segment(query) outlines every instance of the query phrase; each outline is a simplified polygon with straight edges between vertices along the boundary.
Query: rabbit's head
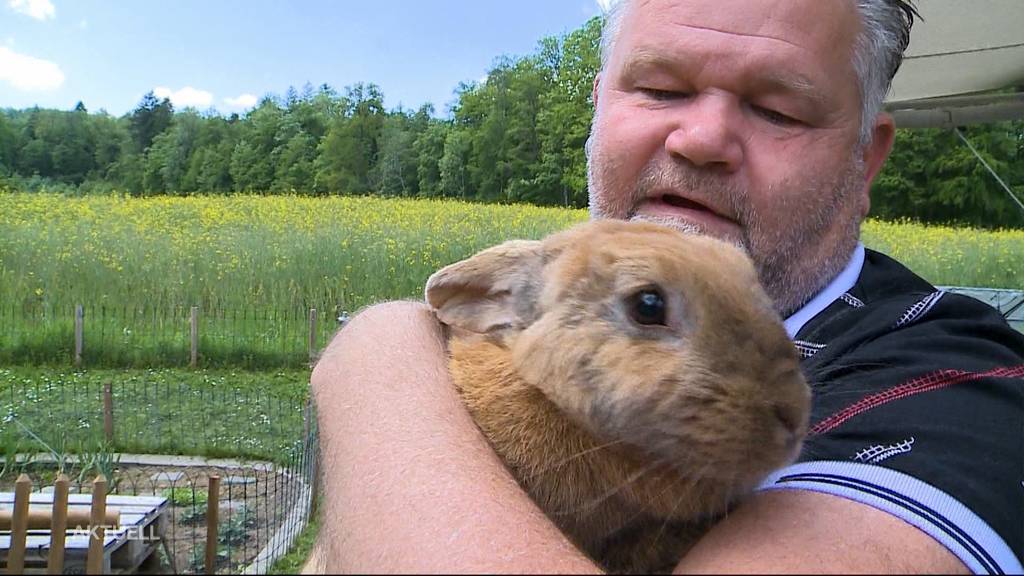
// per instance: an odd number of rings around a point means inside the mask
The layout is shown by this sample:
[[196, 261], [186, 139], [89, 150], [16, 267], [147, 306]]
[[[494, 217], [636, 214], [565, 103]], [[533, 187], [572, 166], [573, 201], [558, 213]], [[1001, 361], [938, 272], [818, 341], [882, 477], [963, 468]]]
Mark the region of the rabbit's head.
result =
[[570, 418], [604, 441], [621, 441], [645, 450], [657, 461], [676, 467], [689, 477], [724, 481], [733, 486], [750, 488], [766, 474], [795, 458], [807, 428], [810, 396], [795, 349], [747, 257], [732, 245], [707, 237], [688, 235], [654, 224], [605, 220], [584, 224], [541, 241], [510, 241], [440, 270], [427, 282], [426, 297], [443, 323], [499, 340], [509, 349], [517, 375], [540, 390]]

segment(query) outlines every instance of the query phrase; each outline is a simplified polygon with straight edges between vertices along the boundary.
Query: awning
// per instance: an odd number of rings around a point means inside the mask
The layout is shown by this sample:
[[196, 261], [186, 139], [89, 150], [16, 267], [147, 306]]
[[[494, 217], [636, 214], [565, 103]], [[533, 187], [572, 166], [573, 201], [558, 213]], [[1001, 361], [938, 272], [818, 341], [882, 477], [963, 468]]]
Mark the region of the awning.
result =
[[[935, 127], [952, 127], [970, 124], [1024, 118], [1024, 0], [918, 0], [916, 4], [922, 17], [915, 22], [906, 56], [886, 101], [886, 108], [895, 115], [898, 126], [906, 128]], [[1006, 88], [1014, 88], [1013, 93], [1005, 93]], [[1004, 93], [992, 94], [997, 89]]]

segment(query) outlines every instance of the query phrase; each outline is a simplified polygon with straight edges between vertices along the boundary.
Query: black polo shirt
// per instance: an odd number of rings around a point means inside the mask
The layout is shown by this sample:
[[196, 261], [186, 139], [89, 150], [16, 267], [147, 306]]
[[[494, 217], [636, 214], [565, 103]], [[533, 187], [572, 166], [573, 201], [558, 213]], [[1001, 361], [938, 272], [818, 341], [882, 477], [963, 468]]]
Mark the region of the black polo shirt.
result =
[[1024, 554], [1024, 334], [1012, 329], [995, 309], [970, 297], [940, 291], [889, 257], [867, 249], [857, 284], [800, 328], [794, 340], [803, 357], [802, 367], [813, 390], [812, 426], [799, 462], [772, 475], [761, 489], [802, 489], [833, 494], [867, 504], [895, 515], [933, 536], [976, 573], [1021, 573]]

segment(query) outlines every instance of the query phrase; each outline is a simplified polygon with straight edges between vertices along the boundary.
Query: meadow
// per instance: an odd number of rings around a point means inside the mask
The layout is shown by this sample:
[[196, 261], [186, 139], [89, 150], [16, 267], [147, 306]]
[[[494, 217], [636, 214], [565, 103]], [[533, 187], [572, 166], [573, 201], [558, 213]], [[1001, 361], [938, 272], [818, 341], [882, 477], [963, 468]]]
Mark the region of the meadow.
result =
[[[510, 238], [539, 238], [587, 219], [586, 211], [514, 205], [484, 205], [445, 200], [410, 200], [367, 197], [216, 196], [135, 198], [112, 196], [72, 198], [48, 194], [0, 193], [0, 364], [66, 362], [71, 351], [74, 304], [87, 307], [87, 359], [94, 365], [127, 366], [180, 365], [188, 353], [188, 306], [203, 309], [203, 347], [205, 364], [261, 366], [302, 364], [306, 353], [308, 309], [317, 308], [321, 315], [318, 340], [322, 345], [337, 327], [334, 317], [386, 299], [421, 298], [424, 284], [432, 271]], [[1024, 231], [986, 231], [870, 221], [863, 226], [864, 244], [894, 256], [934, 284], [1024, 289]]]

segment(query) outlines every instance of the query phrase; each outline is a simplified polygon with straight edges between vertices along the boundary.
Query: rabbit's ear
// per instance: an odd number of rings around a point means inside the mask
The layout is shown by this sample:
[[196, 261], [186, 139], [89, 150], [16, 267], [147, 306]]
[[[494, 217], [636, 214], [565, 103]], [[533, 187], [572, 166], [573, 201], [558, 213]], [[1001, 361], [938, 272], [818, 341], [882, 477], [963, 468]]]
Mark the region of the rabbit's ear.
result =
[[532, 322], [535, 314], [536, 300], [541, 288], [545, 249], [540, 241], [515, 240], [487, 249], [469, 258], [441, 269], [428, 279], [425, 290], [427, 302], [432, 306], [443, 323], [476, 333], [485, 333], [506, 328], [523, 328]]

